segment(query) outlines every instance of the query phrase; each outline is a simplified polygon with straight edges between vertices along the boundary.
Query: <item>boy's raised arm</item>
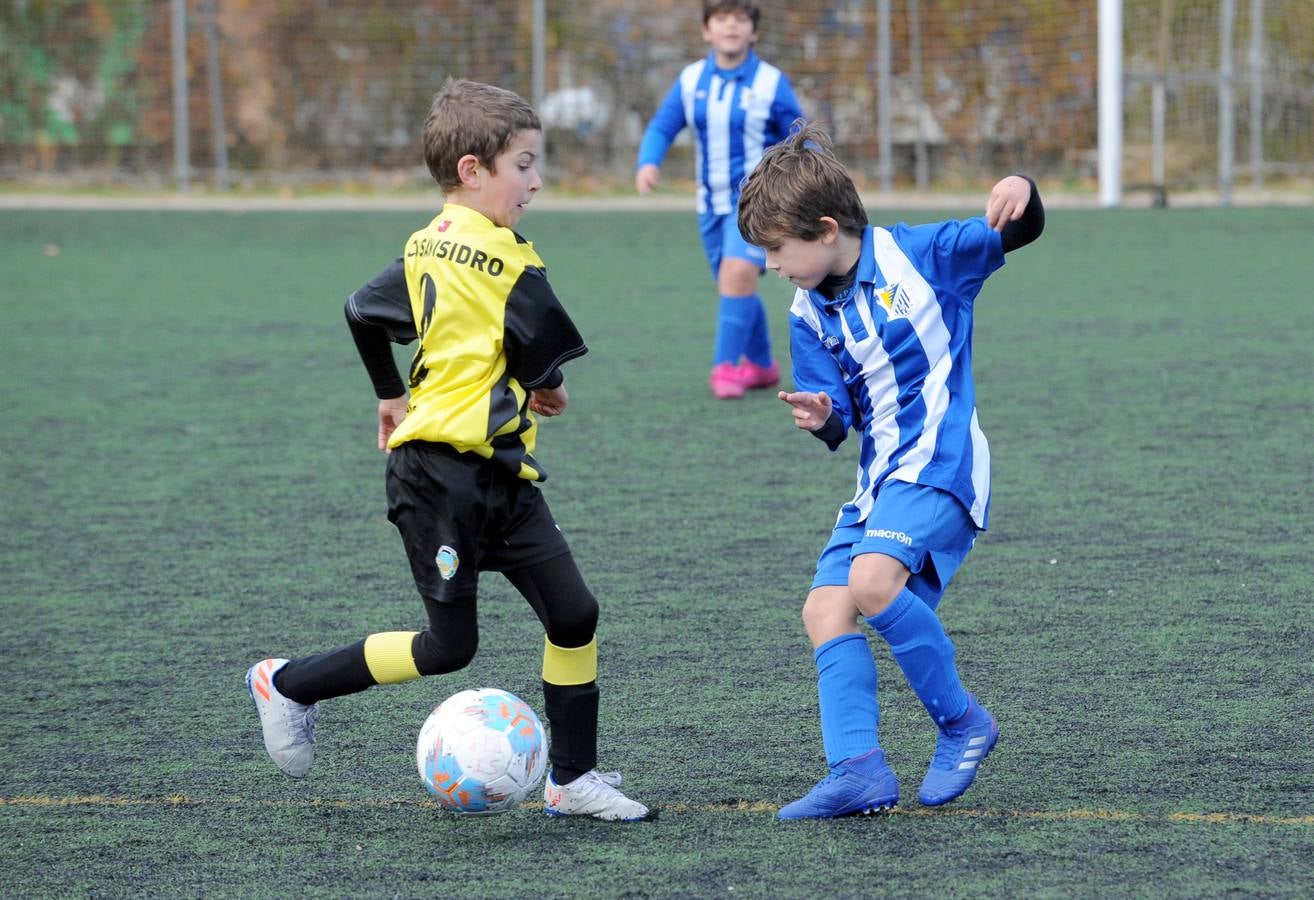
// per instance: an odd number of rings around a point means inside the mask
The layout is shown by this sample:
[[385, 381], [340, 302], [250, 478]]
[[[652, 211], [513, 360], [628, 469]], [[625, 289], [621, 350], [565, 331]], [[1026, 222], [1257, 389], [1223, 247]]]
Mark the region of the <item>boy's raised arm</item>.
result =
[[1027, 176], [1014, 174], [1006, 177], [995, 185], [988, 199], [986, 207], [986, 220], [989, 227], [1001, 233], [1004, 253], [1008, 253], [1034, 241], [1043, 232], [1045, 220], [1043, 204], [1034, 181]]

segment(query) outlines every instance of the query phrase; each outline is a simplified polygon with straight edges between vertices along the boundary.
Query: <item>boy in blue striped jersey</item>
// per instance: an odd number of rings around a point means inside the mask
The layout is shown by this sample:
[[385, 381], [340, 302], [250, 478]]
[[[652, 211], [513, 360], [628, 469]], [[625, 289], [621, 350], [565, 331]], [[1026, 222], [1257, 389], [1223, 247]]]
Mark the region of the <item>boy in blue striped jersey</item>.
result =
[[639, 194], [649, 194], [660, 181], [660, 166], [675, 137], [687, 126], [694, 131], [699, 229], [720, 298], [710, 385], [717, 399], [738, 398], [751, 389], [772, 387], [779, 382], [779, 368], [773, 358], [768, 325], [756, 283], [764, 268], [765, 254], [740, 236], [736, 216], [739, 185], [768, 147], [785, 137], [802, 112], [786, 75], [760, 59], [753, 49], [761, 13], [755, 3], [706, 0], [703, 5], [703, 38], [713, 49], [707, 57], [684, 68], [648, 125], [639, 148], [635, 184]]
[[1011, 174], [994, 186], [983, 217], [918, 226], [871, 227], [849, 174], [831, 154], [828, 135], [807, 125], [767, 152], [742, 189], [738, 222], [743, 235], [766, 250], [766, 266], [798, 287], [790, 312], [794, 390], [777, 395], [790, 406], [795, 424], [836, 450], [851, 427], [861, 439], [856, 495], [841, 507], [803, 608], [803, 622], [814, 648], [823, 741], [829, 772], [807, 795], [781, 808], [781, 819], [828, 818], [889, 808], [898, 802], [899, 787], [878, 742], [877, 671], [866, 638], [856, 625], [859, 615], [890, 645], [893, 656], [939, 730], [935, 754], [919, 791], [920, 803], [934, 807], [963, 795], [1000, 733], [993, 716], [961, 685], [953, 648], [935, 611], [943, 592], [988, 520], [990, 454], [977, 418], [971, 369], [971, 333], [975, 300], [986, 278], [1004, 264], [1004, 254], [1034, 241], [1044, 229], [1044, 210], [1033, 180]]

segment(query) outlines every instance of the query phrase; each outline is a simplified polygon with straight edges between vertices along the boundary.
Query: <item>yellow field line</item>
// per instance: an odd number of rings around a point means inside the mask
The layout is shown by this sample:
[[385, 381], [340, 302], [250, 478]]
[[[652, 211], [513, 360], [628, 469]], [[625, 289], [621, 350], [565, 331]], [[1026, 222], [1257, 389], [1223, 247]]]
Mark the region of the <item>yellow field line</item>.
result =
[[[887, 815], [922, 817], [959, 817], [963, 818], [1067, 822], [1100, 821], [1175, 824], [1300, 826], [1314, 826], [1314, 815], [1294, 816], [1221, 812], [1179, 812], [1156, 814], [1100, 809], [1034, 810], [986, 809], [959, 806], [942, 808], [913, 807], [892, 809]], [[244, 806], [365, 809], [399, 807], [439, 808], [434, 802], [423, 799], [264, 799], [235, 796], [229, 797], [200, 798], [183, 795], [148, 797], [87, 795], [83, 796], [24, 796], [0, 797], [0, 806], [29, 807], [135, 807]], [[742, 800], [702, 804], [677, 803], [657, 804], [662, 813], [746, 813], [775, 814], [780, 808], [777, 804]], [[541, 808], [541, 804], [524, 804], [528, 808]]]

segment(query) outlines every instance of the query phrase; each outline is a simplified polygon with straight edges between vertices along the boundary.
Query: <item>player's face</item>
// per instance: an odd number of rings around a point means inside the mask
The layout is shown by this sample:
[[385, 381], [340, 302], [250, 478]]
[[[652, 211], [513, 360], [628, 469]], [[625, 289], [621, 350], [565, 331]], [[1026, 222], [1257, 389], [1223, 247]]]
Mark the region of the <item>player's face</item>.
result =
[[496, 172], [485, 172], [481, 200], [482, 212], [497, 225], [510, 228], [518, 222], [533, 197], [542, 186], [542, 181], [536, 169], [536, 162], [540, 155], [542, 134], [536, 130], [523, 130], [517, 133], [505, 150], [494, 159]]
[[717, 56], [717, 64], [723, 68], [732, 68], [744, 61], [757, 36], [750, 16], [744, 11], [737, 10], [717, 13], [711, 16], [703, 27], [703, 39], [711, 45]]
[[833, 236], [828, 235], [815, 240], [807, 240], [797, 237], [784, 237], [765, 246], [767, 268], [801, 288], [812, 290], [830, 274], [842, 274], [833, 271], [839, 263], [839, 251]]

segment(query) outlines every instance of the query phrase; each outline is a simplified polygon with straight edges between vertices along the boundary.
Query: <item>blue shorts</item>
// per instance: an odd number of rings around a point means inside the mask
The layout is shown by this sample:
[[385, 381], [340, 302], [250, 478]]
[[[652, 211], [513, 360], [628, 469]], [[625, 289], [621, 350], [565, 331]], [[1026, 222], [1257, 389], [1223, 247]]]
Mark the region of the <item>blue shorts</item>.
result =
[[952, 494], [933, 487], [891, 480], [882, 484], [877, 492], [873, 509], [866, 522], [836, 527], [819, 558], [812, 587], [848, 585], [852, 558], [865, 553], [881, 553], [897, 559], [911, 572], [907, 588], [934, 609], [958, 568], [973, 546], [977, 529], [968, 512]]
[[736, 211], [730, 214], [722, 215], [707, 213], [700, 215], [699, 224], [703, 245], [714, 279], [718, 277], [720, 264], [725, 258], [738, 258], [746, 260], [757, 266], [759, 270], [765, 270], [766, 256], [764, 250], [748, 243], [741, 234], [738, 228]]

